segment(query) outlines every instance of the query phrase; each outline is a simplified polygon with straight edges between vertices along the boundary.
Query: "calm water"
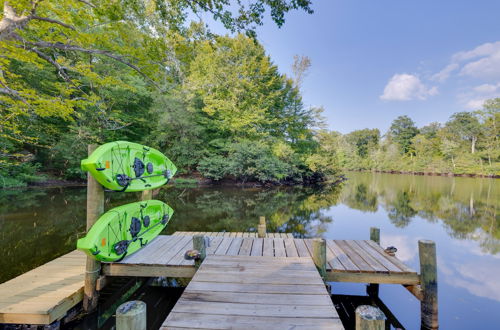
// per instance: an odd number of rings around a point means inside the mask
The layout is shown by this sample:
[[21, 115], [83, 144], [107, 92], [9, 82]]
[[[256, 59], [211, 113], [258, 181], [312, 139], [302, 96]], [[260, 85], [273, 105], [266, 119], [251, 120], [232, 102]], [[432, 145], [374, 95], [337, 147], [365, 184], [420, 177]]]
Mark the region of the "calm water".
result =
[[[222, 187], [164, 187], [157, 198], [167, 202], [176, 212], [165, 233], [171, 233], [177, 230], [190, 231], [255, 231], [260, 214], [268, 218], [268, 231], [293, 232], [298, 238], [319, 236], [338, 239], [368, 239], [370, 226], [381, 227], [381, 242], [382, 246], [393, 245], [398, 248], [397, 256], [413, 268], [418, 269], [417, 241], [422, 238], [431, 239], [437, 243], [439, 278], [440, 325], [442, 329], [500, 329], [500, 181], [488, 179], [429, 177], [382, 174], [348, 173], [349, 180], [341, 188], [323, 189], [282, 187], [273, 189]], [[83, 234], [85, 227], [85, 188], [51, 188], [0, 192], [0, 253], [0, 283], [74, 249], [77, 238]], [[419, 329], [419, 305], [416, 299], [399, 285], [381, 285], [380, 297], [407, 329]], [[108, 193], [106, 208], [137, 200], [138, 194]], [[335, 283], [333, 289], [335, 293], [364, 294], [364, 285]]]

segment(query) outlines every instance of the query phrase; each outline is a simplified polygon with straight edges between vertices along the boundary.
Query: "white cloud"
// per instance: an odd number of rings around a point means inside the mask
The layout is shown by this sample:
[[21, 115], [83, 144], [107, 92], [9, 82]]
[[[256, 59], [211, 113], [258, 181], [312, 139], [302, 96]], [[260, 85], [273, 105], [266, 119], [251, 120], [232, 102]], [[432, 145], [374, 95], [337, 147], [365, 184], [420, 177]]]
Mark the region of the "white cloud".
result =
[[473, 99], [467, 100], [464, 105], [466, 109], [470, 110], [474, 110], [481, 109], [484, 103], [487, 99], [488, 98], [475, 98]]
[[456, 63], [449, 63], [451, 64], [447, 65], [444, 69], [437, 73], [432, 76], [431, 79], [432, 80], [440, 82], [443, 82], [448, 79], [452, 72], [459, 68], [459, 65]]
[[500, 82], [495, 84], [483, 84], [472, 88], [469, 92], [458, 95], [460, 101], [466, 109], [470, 110], [474, 110], [481, 109], [485, 101], [496, 97], [500, 97]]
[[395, 74], [389, 81], [385, 87], [384, 92], [380, 97], [380, 99], [390, 101], [396, 100], [399, 101], [406, 101], [418, 99], [423, 100], [438, 93], [437, 87], [427, 87], [417, 76], [409, 74]]
[[446, 282], [454, 286], [461, 287], [467, 290], [472, 294], [476, 296], [488, 298], [493, 300], [500, 301], [500, 283], [498, 280], [498, 273], [500, 270], [500, 264], [492, 262], [492, 260], [488, 258], [477, 258], [476, 260], [466, 261], [459, 263], [454, 263], [450, 266], [454, 271], [454, 275], [445, 277]]
[[441, 82], [443, 82], [449, 78], [452, 72], [460, 68], [459, 75], [464, 76], [468, 76], [477, 78], [494, 79], [500, 78], [500, 41], [483, 44], [471, 50], [458, 52], [452, 56], [451, 62], [444, 69], [432, 76], [432, 79]]
[[474, 87], [473, 90], [479, 93], [494, 93], [498, 91], [500, 91], [500, 83], [499, 83], [495, 85], [491, 84], [485, 84]]
[[460, 72], [461, 75], [474, 77], [479, 78], [483, 78], [490, 79], [488, 78], [496, 79], [500, 79], [500, 49], [496, 52], [480, 59], [468, 63], [464, 66]]
[[500, 52], [500, 41], [491, 43], [485, 43], [469, 51], [462, 51], [457, 53], [452, 56], [452, 62], [460, 62], [470, 60], [478, 57], [482, 57], [491, 55]]

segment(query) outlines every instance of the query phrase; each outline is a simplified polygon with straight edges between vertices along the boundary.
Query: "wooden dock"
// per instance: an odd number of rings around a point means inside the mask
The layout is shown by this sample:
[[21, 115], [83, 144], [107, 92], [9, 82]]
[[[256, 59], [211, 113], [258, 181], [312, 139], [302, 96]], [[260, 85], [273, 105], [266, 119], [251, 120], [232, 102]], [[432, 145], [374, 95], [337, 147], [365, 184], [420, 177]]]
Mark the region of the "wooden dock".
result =
[[[86, 256], [78, 251], [74, 251], [0, 285], [0, 323], [35, 324], [48, 324], [63, 317], [67, 311], [82, 300], [84, 281]], [[367, 240], [326, 240], [326, 281], [332, 281], [374, 283], [392, 283], [405, 285], [413, 294], [418, 295], [419, 274], [405, 265], [396, 258], [388, 255], [374, 242]], [[119, 262], [109, 263], [102, 263], [101, 276], [173, 277], [193, 278], [196, 272], [193, 260], [184, 260], [185, 251], [193, 248], [193, 232], [178, 232], [172, 235], [161, 235], [141, 250]], [[207, 260], [219, 260], [218, 257], [239, 258], [254, 257], [260, 260], [273, 260], [280, 265], [288, 258], [291, 265], [297, 260], [304, 259], [311, 263], [312, 247], [312, 239], [296, 239], [287, 234], [268, 234], [265, 239], [256, 237], [251, 233], [221, 233], [202, 232], [196, 233], [210, 237], [210, 244], [207, 248]], [[279, 276], [287, 277], [286, 272]]]
[[[326, 280], [337, 282], [382, 283], [404, 284], [411, 285], [419, 284], [420, 279], [418, 274], [396, 258], [389, 255], [377, 244], [369, 240], [326, 240], [327, 244]], [[146, 276], [185, 277], [192, 278], [196, 271], [193, 260], [184, 260], [184, 251], [193, 249], [192, 234], [182, 233], [169, 236], [160, 236], [147, 246], [138, 252], [117, 263], [106, 263], [102, 265], [103, 275], [114, 276]], [[207, 250], [207, 255], [251, 256], [292, 257], [303, 257], [310, 258], [313, 254], [312, 239], [242, 237], [223, 235], [219, 236], [210, 236], [210, 244]]]
[[305, 328], [312, 329], [344, 329], [323, 282], [311, 258], [293, 257], [281, 257], [208, 255], [163, 324], [162, 329], [194, 328], [199, 329], [287, 329]]
[[86, 255], [78, 250], [67, 254], [30, 271], [0, 285], [0, 323], [31, 324], [49, 324], [63, 317], [69, 310], [83, 299], [83, 291]]

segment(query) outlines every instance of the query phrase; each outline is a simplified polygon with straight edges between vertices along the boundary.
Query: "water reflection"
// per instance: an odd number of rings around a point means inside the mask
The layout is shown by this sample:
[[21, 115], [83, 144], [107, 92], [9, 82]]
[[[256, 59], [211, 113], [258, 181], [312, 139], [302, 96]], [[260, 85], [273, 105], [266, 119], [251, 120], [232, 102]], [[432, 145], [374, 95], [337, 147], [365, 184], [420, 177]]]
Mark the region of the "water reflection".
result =
[[341, 202], [347, 205], [351, 208], [366, 212], [376, 212], [380, 205], [386, 211], [387, 216], [395, 227], [404, 228], [411, 224], [415, 217], [422, 218], [432, 223], [440, 221], [445, 227], [449, 235], [453, 238], [478, 241], [483, 251], [487, 253], [496, 254], [500, 252], [500, 191], [498, 181], [489, 179], [430, 177], [360, 173], [351, 173], [349, 181], [342, 191]]
[[163, 189], [157, 198], [166, 201], [177, 211], [167, 230], [168, 234], [177, 230], [190, 231], [236, 231], [240, 232], [251, 231], [256, 231], [259, 216], [266, 216], [269, 230], [273, 232], [293, 232], [296, 237], [308, 237], [320, 235], [326, 230], [326, 225], [333, 221], [331, 217], [324, 215], [322, 210], [337, 203], [341, 187], [300, 187], [282, 187], [269, 189], [222, 187], [210, 187], [206, 188], [195, 188], [182, 190], [175, 188]]
[[[184, 231], [256, 231], [259, 216], [266, 216], [269, 232], [293, 232], [296, 237], [323, 237], [345, 239], [367, 239], [369, 226], [377, 226], [382, 228], [381, 242], [383, 246], [394, 245], [398, 247], [398, 257], [418, 270], [417, 240], [423, 238], [435, 240], [437, 244], [440, 293], [441, 328], [467, 329], [472, 328], [492, 328], [500, 323], [500, 315], [489, 310], [500, 309], [500, 282], [497, 277], [500, 272], [500, 181], [489, 179], [432, 177], [362, 173], [350, 173], [348, 181], [341, 187], [284, 187], [262, 188], [222, 187], [164, 187], [156, 198], [165, 201], [174, 208], [175, 214], [165, 232]], [[0, 270], [0, 283], [74, 249], [77, 238], [85, 231], [85, 210], [86, 190], [77, 188], [15, 190], [0, 192]], [[399, 286], [383, 286], [381, 293], [385, 302], [408, 328], [419, 327], [419, 307], [415, 299]], [[106, 209], [128, 202], [137, 201], [140, 194], [106, 193]], [[342, 290], [344, 284], [335, 283], [336, 290]], [[357, 294], [350, 285], [347, 293]]]

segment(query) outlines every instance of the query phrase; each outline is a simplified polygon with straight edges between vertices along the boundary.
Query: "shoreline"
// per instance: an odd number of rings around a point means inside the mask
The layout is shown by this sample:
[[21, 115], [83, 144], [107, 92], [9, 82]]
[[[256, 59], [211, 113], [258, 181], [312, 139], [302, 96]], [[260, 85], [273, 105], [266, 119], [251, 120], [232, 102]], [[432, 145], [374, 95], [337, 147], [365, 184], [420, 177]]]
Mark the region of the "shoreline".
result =
[[[214, 181], [194, 175], [195, 176], [184, 176], [172, 180], [172, 184], [181, 186], [194, 185], [203, 187], [204, 186], [228, 186], [251, 187], [294, 186], [303, 185], [305, 184], [293, 184], [289, 182], [277, 183], [245, 182], [240, 182], [230, 179], [226, 179], [219, 181]], [[462, 174], [458, 173], [446, 173], [434, 172], [412, 171], [388, 170], [370, 170], [348, 169], [344, 169], [345, 172], [357, 172], [374, 173], [395, 174], [406, 175], [429, 176], [456, 177], [482, 178], [495, 179], [500, 179], [500, 175], [490, 175], [470, 173], [466, 173]], [[30, 188], [46, 188], [69, 187], [81, 187], [86, 186], [86, 181], [73, 181], [54, 179], [50, 179], [48, 180], [31, 183], [25, 186], [12, 187], [4, 188], [4, 190], [14, 190]], [[331, 184], [338, 184], [346, 180], [346, 178], [341, 176]], [[328, 182], [318, 184], [328, 184]]]
[[483, 174], [467, 173], [450, 173], [452, 172], [447, 173], [435, 172], [413, 171], [388, 170], [364, 170], [348, 169], [344, 169], [345, 171], [358, 172], [384, 173], [385, 174], [403, 174], [408, 175], [429, 176], [433, 176], [456, 177], [463, 177], [478, 178], [482, 178], [499, 179], [500, 175], [492, 175], [494, 174], [488, 175]]

